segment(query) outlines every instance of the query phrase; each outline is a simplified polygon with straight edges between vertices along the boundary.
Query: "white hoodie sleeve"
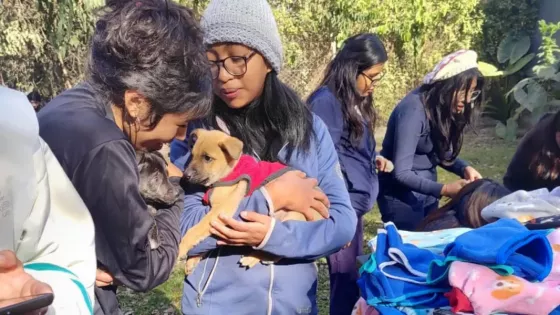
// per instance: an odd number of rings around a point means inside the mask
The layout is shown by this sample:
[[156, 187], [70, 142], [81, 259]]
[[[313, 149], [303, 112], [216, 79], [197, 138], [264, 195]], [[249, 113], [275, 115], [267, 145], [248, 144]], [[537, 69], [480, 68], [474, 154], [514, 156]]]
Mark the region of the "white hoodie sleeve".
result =
[[55, 298], [47, 314], [93, 314], [96, 261], [94, 241], [94, 225], [88, 210], [48, 146], [39, 136], [36, 115], [24, 94], [0, 86], [0, 177], [5, 178], [0, 185], [0, 200], [4, 200], [0, 205], [0, 212], [4, 211], [4, 218], [11, 218], [11, 227], [6, 219], [0, 219], [0, 229], [13, 231], [11, 242], [0, 241], [0, 249], [9, 249], [15, 251], [18, 259], [22, 261], [27, 272], [40, 281], [47, 283], [52, 287]]

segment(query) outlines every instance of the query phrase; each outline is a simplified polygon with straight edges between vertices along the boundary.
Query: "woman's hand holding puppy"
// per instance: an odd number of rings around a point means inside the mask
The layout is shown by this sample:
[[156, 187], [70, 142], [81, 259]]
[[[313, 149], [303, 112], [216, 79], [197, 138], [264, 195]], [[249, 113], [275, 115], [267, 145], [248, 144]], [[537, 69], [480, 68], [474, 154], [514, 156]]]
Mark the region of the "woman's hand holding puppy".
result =
[[314, 217], [313, 209], [326, 218], [330, 217], [328, 211], [330, 203], [327, 197], [323, 192], [316, 188], [318, 184], [317, 180], [312, 178], [307, 178], [305, 173], [298, 171], [289, 171], [275, 180], [265, 185], [265, 187], [272, 200], [275, 210], [284, 209], [302, 213], [308, 221], [312, 221]]
[[242, 246], [259, 246], [263, 241], [270, 228], [272, 219], [270, 216], [260, 214], [255, 212], [244, 211], [239, 214], [244, 221], [239, 221], [232, 218], [221, 215], [219, 216], [220, 221], [211, 223], [212, 228], [210, 232], [221, 239], [217, 241], [217, 245]]
[[[329, 217], [328, 211], [330, 204], [326, 195], [317, 188], [317, 180], [312, 178], [307, 178], [304, 172], [298, 171], [290, 171], [264, 186], [272, 200], [275, 210], [282, 209], [299, 212], [303, 214], [308, 221], [312, 221], [314, 217], [314, 209], [318, 212], [325, 218]], [[219, 221], [212, 222], [210, 232], [214, 235], [220, 238], [217, 245], [244, 246], [259, 246], [265, 238], [271, 226], [272, 217], [249, 211], [243, 211], [240, 215], [244, 222], [223, 216], [219, 216]]]

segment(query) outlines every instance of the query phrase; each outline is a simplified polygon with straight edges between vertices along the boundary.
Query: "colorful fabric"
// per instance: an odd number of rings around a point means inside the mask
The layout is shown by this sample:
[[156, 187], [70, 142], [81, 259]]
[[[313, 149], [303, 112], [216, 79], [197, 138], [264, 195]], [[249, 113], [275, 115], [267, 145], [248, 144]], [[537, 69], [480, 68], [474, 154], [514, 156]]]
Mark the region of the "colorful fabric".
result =
[[[275, 162], [258, 161], [250, 155], [242, 155], [231, 173], [212, 186], [214, 187], [223, 186], [227, 186], [235, 184], [242, 180], [246, 180], [250, 183], [246, 195], [247, 197], [264, 185], [291, 169], [281, 163]], [[212, 192], [212, 188], [205, 193], [203, 200], [206, 204], [210, 204], [210, 196]]]
[[435, 260], [430, 267], [428, 283], [437, 283], [446, 279], [446, 274], [450, 263], [454, 261], [466, 261], [477, 264], [491, 267], [516, 275], [531, 281], [541, 281], [549, 275], [552, 267], [552, 251], [545, 232], [539, 231], [530, 231], [515, 219], [501, 219], [495, 222], [468, 232], [461, 235], [452, 243], [447, 246], [444, 252], [446, 257], [444, 261]]
[[351, 315], [379, 315], [379, 313], [376, 308], [373, 307], [368, 305], [366, 301], [362, 298], [360, 298], [356, 303], [353, 310], [352, 311]]
[[[452, 229], [448, 229], [429, 232], [412, 232], [400, 230], [398, 232], [402, 239], [403, 243], [408, 243], [414, 245], [419, 248], [427, 249], [437, 255], [442, 255], [446, 246], [454, 241], [459, 236], [471, 230], [470, 228], [454, 228]], [[367, 243], [374, 253], [377, 246], [377, 236]]]
[[457, 261], [452, 263], [449, 272], [449, 282], [452, 286], [461, 290], [468, 298], [476, 315], [488, 315], [497, 311], [518, 314], [537, 315], [550, 314], [560, 303], [560, 290], [556, 287], [552, 288], [548, 287], [546, 283], [532, 283], [520, 277], [514, 276], [500, 276], [490, 269], [484, 266]]
[[470, 302], [468, 298], [459, 288], [453, 287], [450, 292], [445, 293], [445, 297], [448, 298], [453, 313], [466, 312], [472, 312], [474, 311]]
[[527, 222], [536, 218], [547, 217], [555, 215], [560, 215], [560, 189], [555, 189], [550, 192], [545, 188], [532, 191], [519, 190], [497, 200], [482, 210], [481, 215], [486, 221], [490, 222], [502, 218], [511, 218], [516, 219], [521, 222]]
[[435, 254], [428, 250], [419, 248], [414, 245], [404, 243], [393, 223], [385, 223], [385, 229], [378, 230], [376, 252], [372, 256], [371, 262], [364, 264], [362, 273], [358, 282], [362, 295], [369, 305], [378, 305], [429, 308], [435, 308], [449, 305], [443, 294], [450, 289], [445, 283], [440, 286], [427, 284], [426, 277], [431, 261], [444, 258]]

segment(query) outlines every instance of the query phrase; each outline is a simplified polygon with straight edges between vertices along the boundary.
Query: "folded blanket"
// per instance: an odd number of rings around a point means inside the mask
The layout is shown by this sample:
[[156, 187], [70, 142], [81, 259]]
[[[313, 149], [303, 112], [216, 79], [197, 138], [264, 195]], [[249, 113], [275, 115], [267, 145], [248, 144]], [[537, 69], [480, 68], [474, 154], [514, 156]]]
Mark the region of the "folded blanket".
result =
[[521, 222], [526, 222], [536, 218], [556, 215], [560, 215], [560, 189], [556, 188], [550, 192], [545, 188], [532, 191], [517, 191], [497, 200], [482, 210], [481, 215], [486, 221], [491, 221], [502, 218], [511, 218], [516, 219]]
[[[428, 232], [421, 232], [399, 231], [398, 232], [402, 239], [402, 243], [409, 243], [419, 248], [427, 249], [438, 255], [442, 255], [444, 250], [447, 245], [455, 240], [459, 236], [471, 230], [470, 228], [454, 228]], [[377, 235], [367, 243], [374, 253], [377, 247]]]
[[489, 315], [497, 311], [512, 314], [543, 315], [553, 312], [560, 303], [560, 291], [554, 287], [550, 287], [546, 282], [542, 283], [533, 283], [519, 277], [513, 276], [500, 276], [487, 267], [463, 262], [456, 261], [452, 263], [449, 273], [449, 282], [454, 288], [458, 288], [468, 299], [476, 315]]
[[546, 237], [549, 232], [541, 231], [530, 231], [515, 219], [501, 219], [495, 222], [468, 232], [460, 236], [444, 250], [445, 260], [435, 260], [430, 267], [428, 278], [428, 283], [436, 283], [445, 279], [450, 263], [454, 261], [464, 261], [495, 268], [495, 271], [512, 269], [510, 273], [531, 281], [541, 281], [549, 275], [552, 265], [552, 252], [550, 244]]
[[448, 301], [442, 294], [450, 289], [447, 284], [443, 283], [439, 285], [427, 285], [426, 279], [430, 264], [434, 259], [443, 259], [443, 256], [437, 255], [428, 250], [419, 248], [411, 244], [404, 244], [394, 224], [386, 222], [385, 229], [378, 230], [376, 250], [369, 262], [364, 265], [358, 284], [361, 289], [362, 297], [371, 305], [401, 306], [412, 307], [435, 308], [448, 305]]

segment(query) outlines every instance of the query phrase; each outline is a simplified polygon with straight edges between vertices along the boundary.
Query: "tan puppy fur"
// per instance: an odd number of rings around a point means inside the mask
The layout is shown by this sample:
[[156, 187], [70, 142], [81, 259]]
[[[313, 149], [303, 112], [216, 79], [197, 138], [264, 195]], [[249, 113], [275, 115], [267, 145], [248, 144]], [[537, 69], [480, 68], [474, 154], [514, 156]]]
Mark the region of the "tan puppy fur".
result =
[[[201, 129], [197, 129], [192, 132], [189, 140], [192, 148], [192, 159], [185, 172], [186, 178], [191, 182], [209, 187], [228, 175], [235, 167], [243, 151], [243, 143], [238, 139], [216, 130], [209, 131]], [[210, 223], [218, 218], [220, 214], [231, 217], [235, 214], [248, 189], [248, 182], [244, 179], [234, 185], [214, 187], [210, 199], [211, 209], [199, 223], [187, 231], [186, 235], [182, 238], [179, 248], [179, 256], [184, 257], [195, 246], [210, 235]], [[262, 260], [276, 262], [279, 258], [267, 253], [256, 251], [240, 260], [241, 265], [250, 268], [254, 266]], [[281, 221], [294, 220], [306, 221], [302, 213], [280, 210], [274, 213], [274, 217]], [[188, 257], [185, 273], [190, 274], [202, 257]], [[314, 220], [324, 219], [316, 210]]]

